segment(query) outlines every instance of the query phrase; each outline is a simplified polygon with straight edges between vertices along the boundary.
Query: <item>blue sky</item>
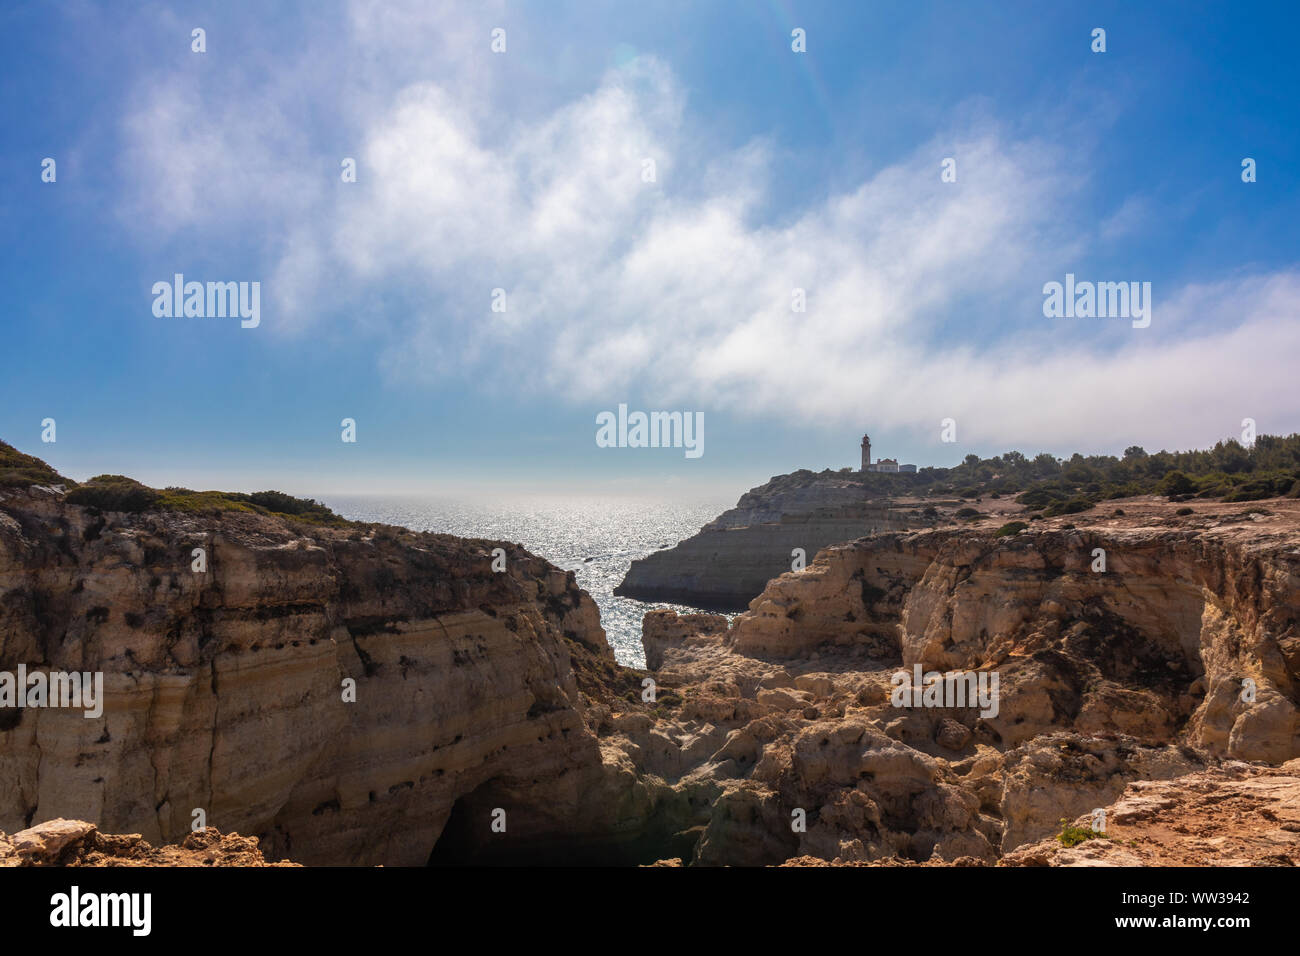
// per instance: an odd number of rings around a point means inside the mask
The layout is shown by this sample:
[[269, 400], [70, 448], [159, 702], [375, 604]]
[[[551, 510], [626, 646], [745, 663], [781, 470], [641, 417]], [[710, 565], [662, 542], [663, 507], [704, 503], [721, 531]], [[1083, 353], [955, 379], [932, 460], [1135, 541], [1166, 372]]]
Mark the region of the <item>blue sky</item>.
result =
[[[76, 477], [120, 471], [153, 483], [308, 493], [506, 490], [739, 491], [787, 470], [855, 465], [860, 434], [870, 431], [877, 454], [940, 466], [1013, 448], [1068, 454], [1213, 445], [1253, 417], [1262, 433], [1299, 429], [1300, 137], [1295, 4], [1065, 3], [770, 3], [162, 4], [17, 3], [0, 10], [3, 278], [7, 291], [0, 436]], [[187, 279], [261, 282], [261, 325], [250, 330], [229, 319], [155, 317], [151, 285], [180, 271]], [[704, 412], [706, 452], [596, 447], [595, 415], [618, 407]], [[1152, 320], [1045, 318], [1042, 286], [1069, 273], [1086, 280], [1151, 282]], [[340, 182], [342, 158], [357, 159], [357, 183]], [[340, 442], [342, 418], [357, 420], [358, 442]], [[956, 420], [958, 442], [940, 442], [940, 420]], [[39, 442], [45, 417], [57, 420], [57, 443]], [[507, 313], [490, 311], [492, 289], [506, 289]], [[1257, 161], [1257, 182], [1241, 182], [1242, 158]], [[791, 29], [806, 30], [807, 53], [791, 51]], [[41, 182], [43, 158], [57, 160], [57, 182]], [[791, 312], [792, 289], [806, 289], [807, 312]], [[1093, 28], [1106, 29], [1106, 53], [1091, 52]], [[206, 30], [206, 53], [191, 52], [193, 28]], [[956, 159], [957, 182], [940, 182], [946, 157]], [[489, 48], [496, 27], [506, 29], [506, 52]]]

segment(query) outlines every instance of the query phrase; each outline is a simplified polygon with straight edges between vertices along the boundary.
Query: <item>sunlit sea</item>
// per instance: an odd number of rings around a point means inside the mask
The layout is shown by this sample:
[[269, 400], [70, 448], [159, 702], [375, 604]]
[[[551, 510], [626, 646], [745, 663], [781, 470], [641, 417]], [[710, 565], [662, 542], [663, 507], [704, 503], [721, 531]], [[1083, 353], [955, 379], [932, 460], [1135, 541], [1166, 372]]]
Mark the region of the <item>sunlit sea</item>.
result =
[[627, 666], [644, 667], [641, 628], [642, 616], [651, 608], [671, 608], [681, 612], [697, 610], [679, 605], [647, 603], [612, 594], [634, 559], [680, 542], [735, 502], [726, 499], [658, 500], [622, 498], [543, 497], [474, 502], [434, 497], [329, 496], [323, 501], [341, 515], [352, 520], [389, 523], [417, 530], [515, 542], [563, 569], [575, 571], [577, 583], [591, 594], [600, 609], [602, 623], [617, 660]]

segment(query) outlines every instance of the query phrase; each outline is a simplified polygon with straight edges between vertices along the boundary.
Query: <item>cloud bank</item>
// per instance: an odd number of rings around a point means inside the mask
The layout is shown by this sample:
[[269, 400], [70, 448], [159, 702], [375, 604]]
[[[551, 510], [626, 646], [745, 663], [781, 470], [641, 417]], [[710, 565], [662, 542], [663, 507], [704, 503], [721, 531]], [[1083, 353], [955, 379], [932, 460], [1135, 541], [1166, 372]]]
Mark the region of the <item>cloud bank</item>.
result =
[[[1155, 214], [1148, 199], [1133, 196], [1117, 210], [1087, 211], [1076, 201], [1087, 163], [1044, 141], [1010, 137], [996, 122], [956, 123], [896, 162], [863, 172], [854, 188], [781, 209], [775, 150], [762, 139], [719, 153], [668, 65], [648, 55], [605, 73], [583, 95], [544, 111], [512, 107], [492, 75], [487, 39], [451, 15], [356, 4], [343, 41], [331, 41], [331, 73], [353, 77], [350, 93], [323, 77], [313, 52], [218, 83], [192, 76], [150, 77], [122, 123], [133, 184], [123, 214], [163, 198], [177, 227], [220, 241], [254, 242], [264, 268], [264, 328], [287, 341], [329, 328], [355, 328], [385, 375], [404, 382], [491, 382], [497, 391], [611, 408], [620, 401], [719, 411], [790, 425], [861, 423], [938, 432], [940, 419], [955, 418], [966, 442], [1063, 446], [1109, 444], [1119, 435], [1149, 434], [1159, 444], [1188, 447], [1231, 432], [1248, 415], [1265, 431], [1291, 431], [1300, 410], [1300, 394], [1288, 384], [1300, 353], [1300, 271], [1229, 274], [1179, 288], [1156, 287], [1152, 327], [1134, 330], [1124, 319], [1044, 319], [1041, 287]], [[436, 71], [411, 69], [421, 29], [443, 50]], [[339, 183], [341, 157], [357, 158], [358, 182]], [[958, 182], [940, 182], [940, 160], [956, 157]], [[504, 289], [507, 312], [492, 312], [493, 289]], [[806, 312], [791, 310], [796, 288], [806, 295]], [[333, 120], [313, 125], [299, 119], [332, 111]]]

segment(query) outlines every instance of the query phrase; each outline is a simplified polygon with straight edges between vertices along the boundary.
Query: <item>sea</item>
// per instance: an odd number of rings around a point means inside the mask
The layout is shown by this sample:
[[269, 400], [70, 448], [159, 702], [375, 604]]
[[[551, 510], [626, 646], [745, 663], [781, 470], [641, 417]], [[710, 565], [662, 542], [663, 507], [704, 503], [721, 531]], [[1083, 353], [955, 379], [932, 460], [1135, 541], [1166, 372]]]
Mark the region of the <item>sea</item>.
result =
[[600, 610], [602, 625], [618, 662], [638, 669], [645, 666], [641, 635], [641, 619], [650, 608], [670, 608], [682, 613], [699, 610], [682, 605], [643, 602], [612, 594], [633, 560], [678, 543], [734, 504], [734, 500], [717, 498], [665, 499], [547, 496], [473, 500], [433, 497], [328, 495], [323, 502], [347, 519], [398, 525], [412, 529], [517, 543], [563, 569], [575, 571], [577, 583], [591, 594]]

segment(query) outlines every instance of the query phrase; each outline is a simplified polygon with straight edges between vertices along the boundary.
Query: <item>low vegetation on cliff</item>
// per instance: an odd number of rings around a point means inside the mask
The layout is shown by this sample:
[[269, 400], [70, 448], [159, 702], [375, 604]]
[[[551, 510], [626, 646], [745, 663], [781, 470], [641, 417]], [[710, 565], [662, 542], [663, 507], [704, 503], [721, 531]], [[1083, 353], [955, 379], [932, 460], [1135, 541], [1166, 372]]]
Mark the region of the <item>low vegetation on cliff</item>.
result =
[[1091, 839], [1105, 839], [1106, 835], [1102, 832], [1094, 830], [1089, 827], [1084, 827], [1071, 824], [1067, 819], [1062, 818], [1060, 822], [1062, 828], [1056, 839], [1065, 847], [1072, 847]]
[[214, 491], [196, 491], [182, 487], [152, 488], [132, 479], [118, 475], [101, 475], [90, 479], [68, 493], [66, 500], [105, 511], [139, 512], [150, 511], [208, 512], [219, 511], [245, 511], [291, 518], [313, 524], [343, 526], [351, 524], [326, 506], [312, 499], [298, 498], [275, 490], [250, 493]]
[[77, 483], [60, 475], [43, 460], [20, 452], [12, 446], [0, 440], [0, 487], [25, 487], [33, 485], [49, 485], [62, 484], [69, 487]]
[[1235, 441], [1218, 442], [1212, 449], [1149, 453], [1137, 446], [1128, 447], [1122, 456], [1076, 454], [1065, 460], [1043, 452], [1031, 458], [1015, 450], [985, 460], [971, 453], [961, 464], [951, 468], [922, 467], [915, 473], [865, 473], [849, 469], [816, 473], [805, 469], [773, 479], [766, 488], [775, 492], [833, 475], [860, 482], [871, 497], [924, 496], [943, 495], [963, 498], [1008, 497], [1048, 517], [1085, 511], [1103, 501], [1152, 494], [1166, 495], [1175, 500], [1210, 498], [1232, 501], [1252, 501], [1281, 496], [1300, 497], [1300, 433], [1284, 437], [1261, 434], [1249, 449]]
[[272, 490], [249, 493], [213, 491], [196, 491], [181, 487], [153, 488], [124, 475], [98, 475], [81, 484], [61, 475], [41, 459], [20, 452], [0, 440], [0, 487], [26, 487], [34, 485], [61, 485], [68, 490], [65, 498], [68, 502], [107, 511], [137, 513], [152, 511], [198, 512], [240, 511], [280, 516], [318, 525], [343, 526], [352, 524], [321, 503]]

